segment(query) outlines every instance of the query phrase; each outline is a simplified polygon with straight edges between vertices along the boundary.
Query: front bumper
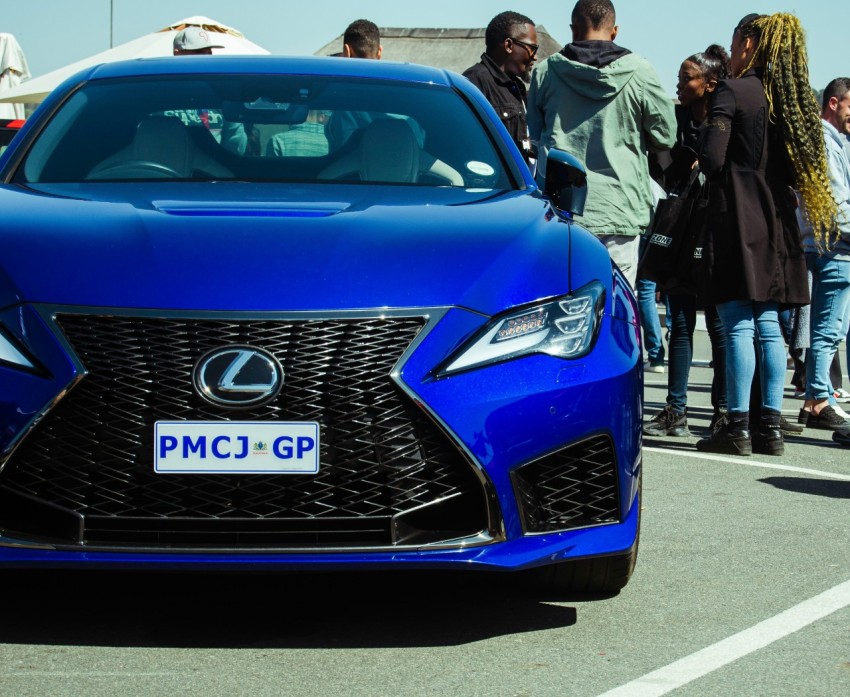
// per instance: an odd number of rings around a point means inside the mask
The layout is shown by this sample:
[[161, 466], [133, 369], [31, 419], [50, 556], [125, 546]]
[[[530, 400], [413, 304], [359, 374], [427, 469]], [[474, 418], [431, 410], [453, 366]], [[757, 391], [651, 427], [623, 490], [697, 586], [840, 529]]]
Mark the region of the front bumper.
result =
[[[184, 502], [201, 488], [200, 479], [187, 478], [171, 492], [144, 488], [161, 486], [144, 458], [151, 445], [142, 441], [153, 420], [173, 415], [174, 402], [180, 404], [182, 418], [194, 418], [192, 408], [145, 384], [158, 379], [143, 372], [117, 419], [135, 419], [137, 437], [114, 440], [97, 426], [77, 443], [53, 429], [50, 420], [84, 394], [89, 408], [126, 386], [125, 375], [136, 372], [112, 366], [118, 343], [129, 330], [93, 332], [91, 346], [81, 351], [77, 337], [37, 352], [58, 385], [59, 403], [47, 400], [28, 426], [12, 436], [12, 452], [0, 474], [0, 564], [7, 566], [104, 566], [211, 567], [285, 565], [290, 568], [391, 567], [400, 565], [518, 569], [573, 558], [620, 553], [633, 547], [637, 532], [636, 493], [640, 470], [641, 373], [635, 326], [605, 317], [596, 348], [580, 361], [567, 362], [547, 356], [533, 356], [436, 381], [430, 371], [480, 319], [466, 311], [434, 311], [425, 330], [388, 357], [379, 350], [356, 360], [368, 363], [384, 361], [378, 372], [386, 377], [382, 395], [404, 394], [398, 403], [408, 415], [394, 419], [387, 431], [410, 426], [417, 445], [399, 462], [382, 456], [382, 426], [375, 417], [384, 406], [364, 406], [342, 384], [331, 399], [356, 412], [360, 434], [322, 456], [330, 463], [350, 458], [346, 488], [356, 490], [342, 517], [360, 522], [381, 502], [377, 516], [392, 520], [459, 494], [478, 512], [448, 526], [435, 521], [445, 509], [435, 507], [424, 532], [415, 526], [398, 536], [391, 522], [386, 539], [348, 540], [316, 537], [313, 523], [325, 521], [312, 505], [316, 494], [312, 481], [302, 485], [293, 505], [309, 523], [298, 544], [286, 544], [292, 531], [271, 543], [239, 534], [198, 542], [160, 529], [163, 521], [206, 518], [227, 519], [234, 497], [211, 494], [221, 482], [206, 482], [199, 515]], [[579, 491], [580, 514], [556, 511], [566, 531], [554, 531], [528, 514], [535, 496], [537, 510], [551, 505], [546, 493], [521, 493], [522, 470], [596, 437], [611, 445], [603, 495]], [[16, 506], [34, 497], [43, 504], [37, 517], [68, 510], [76, 517], [108, 520], [108, 533], [87, 538], [85, 526], [65, 537], [3, 524], [3, 489], [14, 491]], [[258, 522], [267, 520], [270, 502], [284, 493], [267, 490], [264, 484], [241, 504]], [[63, 309], [41, 309], [42, 327], [29, 316], [33, 336], [56, 337], [53, 317]], [[44, 376], [14, 374], [22, 394], [34, 394], [29, 383], [38, 382], [44, 393]], [[143, 517], [146, 534], [125, 539], [114, 535]], [[387, 471], [416, 473], [402, 484], [383, 484]], [[103, 391], [85, 392], [107, 369], [115, 372]], [[173, 496], [180, 500], [180, 515], [161, 510]], [[109, 402], [94, 422], [113, 417], [117, 409]], [[294, 318], [264, 316], [263, 332], [276, 322]], [[327, 424], [343, 417], [339, 409], [321, 415]], [[190, 383], [178, 368], [167, 380]], [[358, 356], [367, 340], [362, 337], [350, 344]], [[133, 323], [133, 315], [113, 312], [108, 316]], [[360, 468], [365, 458], [375, 458], [367, 476]], [[159, 399], [159, 408], [145, 402], [147, 392]], [[381, 484], [361, 486], [363, 479], [383, 478]], [[242, 329], [243, 317], [222, 319]], [[246, 480], [236, 478], [231, 487], [243, 490]], [[255, 418], [280, 418], [281, 409]], [[74, 320], [66, 309], [65, 334]], [[90, 428], [85, 418], [71, 429]], [[24, 456], [30, 458], [24, 468], [16, 465]], [[342, 318], [357, 323], [363, 315]], [[303, 359], [288, 357], [293, 367]], [[61, 460], [64, 470], [52, 469]]]
[[625, 520], [621, 524], [515, 539], [486, 546], [461, 549], [426, 549], [366, 553], [256, 553], [220, 554], [98, 552], [48, 548], [33, 548], [31, 542], [22, 542], [0, 536], [0, 565], [9, 568], [107, 568], [122, 569], [203, 570], [282, 570], [301, 571], [417, 568], [424, 569], [517, 571], [560, 561], [625, 553], [634, 548], [637, 539], [640, 501], [636, 496]]

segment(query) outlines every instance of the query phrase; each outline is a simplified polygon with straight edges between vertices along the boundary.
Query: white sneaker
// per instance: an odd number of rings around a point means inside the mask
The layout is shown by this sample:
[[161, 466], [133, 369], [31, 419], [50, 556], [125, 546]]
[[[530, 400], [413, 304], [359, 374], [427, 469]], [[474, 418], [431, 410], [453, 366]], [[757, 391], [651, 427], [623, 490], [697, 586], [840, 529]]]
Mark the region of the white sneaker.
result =
[[654, 373], [665, 373], [665, 367], [663, 362], [658, 363], [654, 363], [649, 361], [644, 361], [644, 371]]
[[850, 402], [850, 392], [848, 392], [842, 388], [837, 388], [834, 392], [834, 396], [837, 401], [842, 402]]

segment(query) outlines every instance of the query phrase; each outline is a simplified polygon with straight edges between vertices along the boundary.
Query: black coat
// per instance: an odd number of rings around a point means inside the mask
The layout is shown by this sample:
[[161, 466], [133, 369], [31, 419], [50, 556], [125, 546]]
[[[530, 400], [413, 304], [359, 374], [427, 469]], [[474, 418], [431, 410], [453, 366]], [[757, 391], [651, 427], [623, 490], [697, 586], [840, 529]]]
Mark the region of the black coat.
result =
[[468, 69], [462, 74], [480, 90], [495, 110], [527, 162], [531, 155], [526, 116], [527, 91], [522, 79], [506, 74], [486, 53], [481, 55], [481, 62]]
[[809, 301], [805, 259], [795, 212], [796, 200], [792, 187], [794, 183], [793, 170], [777, 127], [769, 123], [767, 101], [759, 71], [749, 71], [739, 78], [720, 82], [710, 100], [708, 117], [700, 146], [699, 163], [710, 184], [710, 223], [703, 251], [707, 300], [713, 304], [735, 300], [776, 301], [783, 305], [806, 305]]
[[697, 159], [698, 146], [706, 123], [694, 124], [690, 108], [680, 105], [676, 105], [675, 110], [677, 125], [677, 131], [676, 142], [670, 152], [670, 165], [664, 170], [665, 184], [665, 189], [669, 192], [681, 187], [690, 177], [694, 163]]

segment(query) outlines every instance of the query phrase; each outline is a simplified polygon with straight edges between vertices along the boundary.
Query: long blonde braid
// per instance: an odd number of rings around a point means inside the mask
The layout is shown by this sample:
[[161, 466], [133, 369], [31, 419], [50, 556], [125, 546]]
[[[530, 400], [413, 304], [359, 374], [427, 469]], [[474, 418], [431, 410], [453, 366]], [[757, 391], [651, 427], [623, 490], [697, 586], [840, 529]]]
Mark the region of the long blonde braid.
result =
[[760, 36], [752, 57], [745, 69], [760, 64], [765, 68], [763, 83], [768, 104], [770, 121], [780, 126], [783, 139], [795, 173], [796, 181], [795, 185], [804, 203], [804, 213], [814, 232], [816, 243], [820, 249], [828, 247], [828, 234], [835, 224], [838, 212], [829, 181], [826, 151], [822, 132], [820, 109], [809, 82], [808, 64], [804, 30], [798, 18], [787, 12], [756, 18], [751, 25]]

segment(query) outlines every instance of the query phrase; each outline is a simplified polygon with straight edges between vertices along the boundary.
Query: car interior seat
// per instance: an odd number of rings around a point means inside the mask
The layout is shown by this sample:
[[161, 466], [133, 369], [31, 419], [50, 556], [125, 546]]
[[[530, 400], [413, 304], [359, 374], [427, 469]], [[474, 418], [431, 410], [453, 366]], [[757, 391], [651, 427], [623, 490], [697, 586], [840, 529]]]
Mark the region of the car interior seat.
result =
[[[178, 177], [183, 178], [203, 177], [226, 178], [234, 176], [228, 168], [198, 147], [189, 129], [179, 117], [157, 114], [144, 117], [137, 125], [130, 143], [95, 166], [87, 175], [87, 179], [108, 179], [112, 177], [147, 178]], [[217, 147], [213, 137], [208, 135]]]
[[407, 119], [388, 117], [374, 119], [351, 134], [342, 150], [344, 154], [318, 173], [317, 180], [338, 180], [386, 183], [420, 183], [437, 181], [437, 185], [465, 186], [464, 179], [457, 170], [423, 150], [413, 128]]
[[383, 118], [374, 120], [366, 129], [360, 144], [360, 155], [359, 172], [361, 181], [401, 183], [416, 183], [420, 168], [420, 148], [413, 130], [405, 119]]
[[181, 177], [191, 177], [193, 173], [193, 160], [194, 146], [187, 128], [180, 119], [161, 115], [146, 116], [138, 125], [131, 147], [133, 159], [162, 165], [180, 174]]

